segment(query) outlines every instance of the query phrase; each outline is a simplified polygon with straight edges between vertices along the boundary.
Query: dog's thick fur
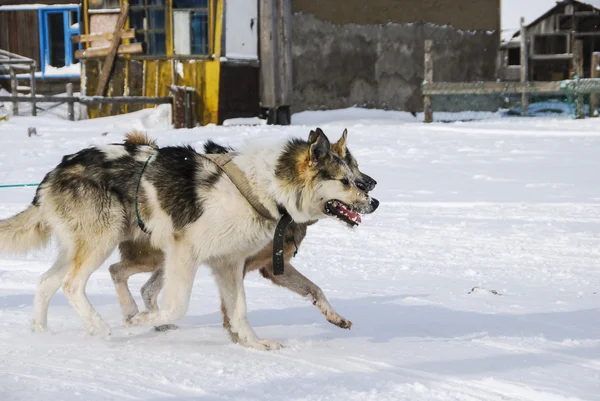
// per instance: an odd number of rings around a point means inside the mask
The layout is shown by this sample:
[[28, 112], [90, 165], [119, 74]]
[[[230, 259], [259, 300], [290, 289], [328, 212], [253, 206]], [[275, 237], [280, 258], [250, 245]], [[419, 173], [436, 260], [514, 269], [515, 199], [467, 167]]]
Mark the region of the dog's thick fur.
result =
[[[351, 328], [352, 322], [336, 313], [319, 286], [297, 271], [290, 261], [296, 250], [302, 242], [306, 234], [307, 228], [312, 222], [299, 224], [292, 222], [288, 228], [284, 242], [284, 257], [285, 263], [284, 274], [279, 276], [274, 275], [272, 262], [273, 242], [271, 241], [257, 254], [246, 259], [244, 267], [244, 277], [249, 271], [260, 270], [262, 276], [279, 285], [310, 299], [319, 309], [330, 323], [346, 329]], [[127, 282], [130, 276], [139, 273], [152, 272], [154, 273], [142, 288], [141, 293], [147, 311], [158, 310], [157, 299], [162, 283], [164, 257], [161, 251], [152, 248], [146, 243], [139, 241], [126, 241], [119, 245], [121, 257], [120, 261], [112, 265], [109, 270], [117, 291], [118, 296], [126, 322], [139, 311], [128, 287]], [[351, 169], [354, 175], [354, 180], [358, 188], [366, 192], [373, 190], [377, 182], [359, 170], [357, 162], [346, 146], [347, 130], [343, 132], [342, 137], [332, 147], [333, 152], [342, 158]], [[209, 141], [204, 146], [204, 152], [208, 154], [227, 153], [235, 150]], [[146, 136], [136, 135], [127, 137], [125, 143], [142, 145], [149, 144], [157, 145]], [[235, 341], [235, 334], [231, 332], [229, 319], [222, 299], [221, 308], [223, 315], [223, 325], [228, 331], [231, 338]], [[157, 330], [163, 330], [174, 326], [160, 326]]]
[[[164, 302], [162, 310], [139, 313], [131, 319], [131, 324], [154, 326], [173, 323], [185, 315], [197, 266], [207, 263], [215, 276], [233, 333], [242, 345], [262, 349], [280, 348], [279, 343], [258, 338], [247, 321], [243, 276], [245, 260], [267, 244], [273, 234], [276, 222], [261, 218], [219, 168], [189, 147], [168, 147], [156, 149], [148, 145], [115, 144], [99, 147], [92, 147], [64, 157], [61, 163], [44, 177], [30, 206], [23, 212], [0, 223], [0, 251], [25, 251], [46, 242], [54, 234], [60, 247], [59, 255], [53, 266], [41, 277], [34, 301], [33, 330], [46, 329], [48, 304], [53, 294], [62, 286], [69, 301], [80, 317], [89, 334], [108, 333], [109, 328], [87, 299], [84, 288], [90, 276], [121, 242], [141, 239], [146, 234], [139, 228], [136, 209], [150, 234], [147, 240], [154, 247], [164, 252]], [[265, 208], [277, 218], [286, 210], [296, 222], [303, 223], [330, 216], [332, 201], [337, 200], [348, 210], [371, 212], [377, 204], [353, 184], [353, 174], [344, 161], [333, 153], [328, 138], [320, 131], [310, 142], [297, 139], [291, 140], [281, 147], [240, 153], [232, 160], [245, 174], [252, 189]]]

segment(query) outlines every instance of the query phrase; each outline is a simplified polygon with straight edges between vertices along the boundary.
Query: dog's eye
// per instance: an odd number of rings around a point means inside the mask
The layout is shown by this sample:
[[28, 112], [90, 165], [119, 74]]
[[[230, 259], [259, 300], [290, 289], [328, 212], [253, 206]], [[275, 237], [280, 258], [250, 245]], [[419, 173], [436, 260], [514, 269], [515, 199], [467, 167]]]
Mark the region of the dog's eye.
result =
[[344, 186], [348, 186], [349, 184], [349, 180], [344, 178], [344, 179], [339, 180], [341, 181], [341, 182]]

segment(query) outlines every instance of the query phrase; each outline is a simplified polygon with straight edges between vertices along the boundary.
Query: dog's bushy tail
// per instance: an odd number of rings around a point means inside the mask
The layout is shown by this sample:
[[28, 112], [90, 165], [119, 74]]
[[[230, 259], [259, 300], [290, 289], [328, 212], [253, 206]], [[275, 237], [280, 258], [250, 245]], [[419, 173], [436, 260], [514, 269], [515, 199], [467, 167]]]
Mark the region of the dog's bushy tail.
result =
[[7, 253], [22, 254], [32, 250], [41, 248], [49, 242], [51, 235], [50, 227], [43, 222], [41, 211], [39, 207], [31, 204], [26, 210], [12, 217], [0, 221], [0, 252]]
[[150, 146], [157, 149], [158, 147], [156, 140], [149, 138], [147, 134], [141, 132], [136, 130], [133, 130], [125, 135], [124, 143], [131, 145], [145, 145]]

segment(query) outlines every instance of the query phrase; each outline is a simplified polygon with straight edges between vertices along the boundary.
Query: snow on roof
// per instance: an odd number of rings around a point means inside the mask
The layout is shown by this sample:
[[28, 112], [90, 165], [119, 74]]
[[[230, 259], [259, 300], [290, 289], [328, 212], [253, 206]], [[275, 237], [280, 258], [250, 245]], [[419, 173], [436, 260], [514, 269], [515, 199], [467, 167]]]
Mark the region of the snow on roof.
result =
[[76, 6], [79, 6], [79, 3], [72, 3], [68, 4], [56, 4], [52, 5], [38, 4], [33, 4], [21, 5], [17, 4], [13, 5], [4, 5], [0, 6], [0, 11], [27, 10], [35, 10], [43, 8], [68, 8]]
[[519, 33], [519, 29], [506, 29], [501, 31], [501, 43], [504, 44], [515, 41], [519, 41], [519, 39], [513, 37], [518, 31]]

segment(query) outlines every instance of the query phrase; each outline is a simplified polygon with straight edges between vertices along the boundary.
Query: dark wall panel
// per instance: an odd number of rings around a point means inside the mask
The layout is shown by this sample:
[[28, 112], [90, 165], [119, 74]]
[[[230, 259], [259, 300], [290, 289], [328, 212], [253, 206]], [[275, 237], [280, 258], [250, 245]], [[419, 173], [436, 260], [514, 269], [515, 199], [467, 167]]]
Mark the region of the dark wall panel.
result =
[[0, 10], [0, 49], [6, 50], [36, 60], [39, 71], [40, 61], [40, 46], [39, 33], [38, 10], [2, 11]]
[[221, 125], [225, 119], [244, 117], [253, 117], [258, 116], [259, 110], [259, 70], [257, 66], [237, 65], [222, 63], [220, 70], [219, 97], [219, 116], [218, 121]]

